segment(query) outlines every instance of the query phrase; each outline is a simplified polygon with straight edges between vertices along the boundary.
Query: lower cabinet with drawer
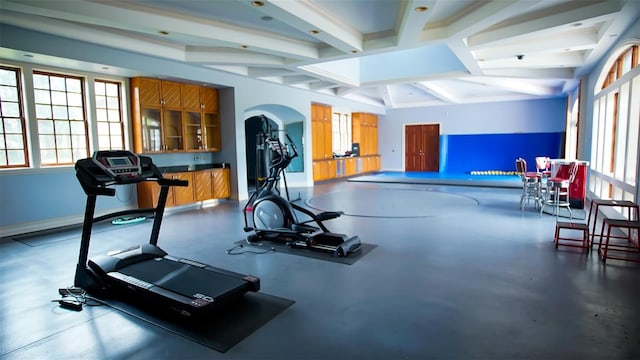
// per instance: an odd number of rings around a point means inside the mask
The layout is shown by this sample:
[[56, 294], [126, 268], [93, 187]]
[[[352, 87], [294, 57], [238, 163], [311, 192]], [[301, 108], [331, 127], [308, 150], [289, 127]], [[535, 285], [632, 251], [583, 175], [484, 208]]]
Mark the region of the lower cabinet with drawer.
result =
[[229, 168], [215, 168], [215, 169], [203, 170], [194, 172], [194, 191], [195, 201], [203, 201], [211, 199], [229, 198], [230, 194]]
[[[220, 199], [230, 197], [230, 189], [229, 168], [214, 168], [204, 170], [170, 173], [164, 173], [163, 176], [167, 178], [185, 180], [190, 184], [186, 187], [170, 187], [167, 199], [166, 207], [179, 206], [212, 199]], [[160, 191], [160, 186], [154, 182], [142, 182], [137, 185], [138, 205], [139, 208], [147, 208], [156, 207]]]

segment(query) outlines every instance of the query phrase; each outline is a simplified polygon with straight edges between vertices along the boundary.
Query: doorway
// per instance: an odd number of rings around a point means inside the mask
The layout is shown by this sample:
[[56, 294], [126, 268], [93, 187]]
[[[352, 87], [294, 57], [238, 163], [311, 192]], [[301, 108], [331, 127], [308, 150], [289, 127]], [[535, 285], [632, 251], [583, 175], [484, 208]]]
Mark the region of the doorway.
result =
[[258, 135], [267, 131], [267, 127], [272, 131], [278, 132], [278, 126], [273, 120], [268, 119], [269, 125], [265, 124], [261, 116], [254, 116], [246, 120], [245, 119], [246, 149], [247, 179], [248, 190], [251, 192], [258, 188], [267, 176], [269, 163], [270, 159], [265, 158], [263, 149], [258, 147]]
[[439, 172], [440, 146], [440, 129], [439, 124], [424, 124], [420, 125], [405, 125], [405, 171], [426, 172]]

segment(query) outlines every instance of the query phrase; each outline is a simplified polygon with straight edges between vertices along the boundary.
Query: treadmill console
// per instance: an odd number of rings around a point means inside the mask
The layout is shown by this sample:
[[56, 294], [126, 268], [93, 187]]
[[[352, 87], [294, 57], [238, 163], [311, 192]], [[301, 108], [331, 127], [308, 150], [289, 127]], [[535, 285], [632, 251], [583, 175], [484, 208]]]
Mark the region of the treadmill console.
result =
[[103, 170], [114, 178], [119, 177], [125, 177], [132, 178], [140, 176], [142, 172], [140, 164], [140, 158], [134, 153], [127, 151], [96, 151], [92, 158], [93, 162]]

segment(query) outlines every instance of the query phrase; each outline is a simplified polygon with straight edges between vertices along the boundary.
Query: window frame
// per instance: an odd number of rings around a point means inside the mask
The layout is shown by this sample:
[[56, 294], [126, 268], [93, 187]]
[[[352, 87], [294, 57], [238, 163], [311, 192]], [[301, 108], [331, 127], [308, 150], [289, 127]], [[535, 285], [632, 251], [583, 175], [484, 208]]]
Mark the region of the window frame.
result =
[[[4, 170], [7, 169], [22, 169], [31, 167], [30, 154], [31, 154], [30, 149], [31, 148], [27, 131], [25, 111], [25, 101], [23, 89], [23, 84], [22, 80], [23, 72], [20, 67], [0, 64], [0, 69], [9, 71], [13, 71], [16, 78], [16, 89], [18, 97], [18, 107], [22, 138], [24, 163], [19, 165], [10, 165], [9, 162], [8, 149], [6, 147], [6, 133], [2, 130], [3, 141], [5, 145], [5, 148], [1, 149], [6, 160], [7, 165], [0, 165], [0, 169]], [[1, 125], [4, 130], [5, 122], [5, 118], [0, 111], [0, 119]]]
[[[593, 109], [591, 127], [591, 156], [589, 180], [589, 190], [594, 198], [637, 201], [638, 195], [638, 164], [640, 157], [637, 144], [640, 137], [640, 126], [635, 118], [640, 112], [640, 67], [638, 63], [638, 51], [640, 44], [636, 43], [626, 44], [616, 53], [612, 54], [609, 60], [605, 65], [594, 87]], [[632, 66], [623, 66], [625, 61]]]
[[[93, 83], [94, 89], [93, 96], [95, 100], [92, 110], [95, 110], [95, 125], [96, 139], [95, 148], [99, 150], [123, 150], [127, 148], [125, 118], [123, 108], [125, 104], [123, 100], [123, 83], [119, 81], [103, 79], [104, 78], [94, 78]], [[101, 121], [97, 111], [102, 108], [98, 108], [98, 96], [104, 96], [106, 106], [104, 109], [108, 119], [109, 117], [109, 97], [107, 93], [98, 95], [97, 88], [97, 83], [104, 83], [106, 88], [108, 84], [113, 84], [117, 86], [118, 120], [117, 122], [108, 121]], [[114, 147], [112, 139], [115, 135], [111, 132], [111, 124], [117, 123], [120, 132], [119, 136], [122, 147]], [[108, 128], [109, 134], [107, 135], [100, 133], [100, 123], [106, 123]], [[109, 147], [103, 147], [100, 143], [100, 138], [105, 136], [109, 138]]]
[[74, 76], [83, 78], [86, 123], [89, 131], [86, 135], [89, 142], [88, 152], [89, 156], [98, 149], [95, 101], [95, 88], [92, 84], [97, 79], [111, 82], [120, 83], [121, 119], [124, 129], [123, 134], [123, 147], [127, 150], [132, 150], [131, 137], [131, 127], [128, 110], [130, 106], [129, 95], [129, 77], [113, 74], [101, 74], [75, 69], [67, 69], [24, 62], [4, 60], [0, 61], [0, 66], [21, 69], [21, 99], [23, 103], [23, 110], [25, 133], [29, 155], [29, 166], [0, 168], [0, 175], [7, 174], [17, 175], [22, 174], [43, 174], [64, 172], [73, 167], [76, 163], [61, 165], [43, 165], [40, 158], [40, 149], [37, 124], [35, 120], [35, 105], [33, 79], [33, 73], [40, 72]]

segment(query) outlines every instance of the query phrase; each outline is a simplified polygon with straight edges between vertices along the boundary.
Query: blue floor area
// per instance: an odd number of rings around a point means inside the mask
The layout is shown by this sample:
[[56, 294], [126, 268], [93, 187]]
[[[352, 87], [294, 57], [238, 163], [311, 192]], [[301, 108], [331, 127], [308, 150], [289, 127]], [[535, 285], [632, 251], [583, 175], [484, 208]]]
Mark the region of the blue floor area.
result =
[[522, 182], [519, 176], [515, 175], [474, 175], [466, 173], [419, 172], [383, 171], [375, 173], [352, 178], [348, 181], [365, 182], [400, 183], [425, 184], [458, 185], [469, 186], [485, 186], [494, 187], [517, 188], [522, 187]]

